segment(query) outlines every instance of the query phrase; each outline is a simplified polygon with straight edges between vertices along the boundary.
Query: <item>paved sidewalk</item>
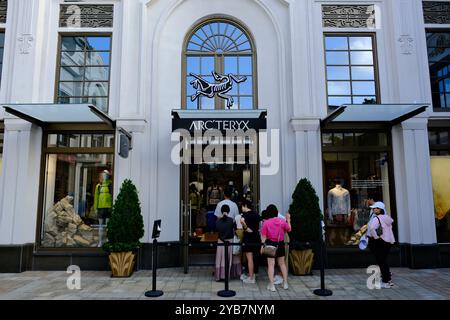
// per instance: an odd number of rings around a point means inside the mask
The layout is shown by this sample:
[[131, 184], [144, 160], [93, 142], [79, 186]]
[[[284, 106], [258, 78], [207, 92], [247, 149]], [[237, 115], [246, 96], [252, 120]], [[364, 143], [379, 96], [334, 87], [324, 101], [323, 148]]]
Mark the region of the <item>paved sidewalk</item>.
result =
[[[437, 300], [450, 300], [450, 269], [416, 270], [392, 268], [395, 287], [391, 289], [369, 290], [366, 284], [368, 276], [365, 269], [343, 269], [326, 271], [326, 288], [333, 290], [333, 297], [319, 297], [314, 295], [312, 291], [320, 286], [320, 271], [315, 271], [313, 276], [297, 277], [289, 275], [289, 290], [279, 289], [273, 293], [266, 290], [267, 278], [264, 267], [260, 269], [256, 284], [244, 284], [238, 280], [230, 281], [230, 289], [235, 290], [237, 294], [232, 298], [219, 298], [216, 291], [224, 289], [224, 282], [214, 282], [212, 275], [213, 267], [201, 267], [190, 267], [190, 274], [184, 274], [182, 268], [158, 269], [158, 276], [157, 289], [164, 290], [164, 295], [158, 299], [180, 299], [209, 300], [213, 299], [240, 300], [248, 300], [335, 299], [364, 300], [368, 299]], [[81, 274], [81, 290], [68, 290], [66, 284], [66, 280], [70, 275], [61, 271], [46, 272], [42, 271], [26, 272], [18, 274], [0, 274], [0, 299], [81, 299], [85, 300], [94, 299], [156, 299], [144, 297], [144, 292], [151, 288], [151, 271], [138, 271], [130, 278], [111, 278], [109, 272], [86, 271]]]

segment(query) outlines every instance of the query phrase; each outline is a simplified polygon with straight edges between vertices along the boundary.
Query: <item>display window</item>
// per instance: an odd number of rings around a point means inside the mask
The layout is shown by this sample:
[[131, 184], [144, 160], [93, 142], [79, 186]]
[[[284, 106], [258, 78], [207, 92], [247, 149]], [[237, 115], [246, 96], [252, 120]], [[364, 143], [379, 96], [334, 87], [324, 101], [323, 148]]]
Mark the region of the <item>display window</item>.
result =
[[44, 150], [44, 181], [42, 206], [41, 247], [51, 248], [60, 247], [100, 247], [106, 241], [106, 224], [111, 214], [113, 199], [113, 179], [114, 135], [101, 133], [83, 134], [67, 134], [48, 134], [46, 138], [46, 146]]
[[377, 201], [385, 202], [387, 214], [392, 215], [390, 172], [390, 151], [387, 133], [371, 132], [332, 132], [334, 133], [322, 133], [324, 176], [324, 183], [325, 217], [327, 229], [327, 245], [332, 246], [355, 246], [359, 244], [360, 237], [365, 233], [371, 213], [370, 205]]
[[450, 199], [449, 195], [450, 185], [450, 153], [449, 128], [433, 128], [429, 130], [430, 157], [432, 183], [435, 211], [435, 217], [437, 237], [437, 241], [440, 243], [450, 243]]

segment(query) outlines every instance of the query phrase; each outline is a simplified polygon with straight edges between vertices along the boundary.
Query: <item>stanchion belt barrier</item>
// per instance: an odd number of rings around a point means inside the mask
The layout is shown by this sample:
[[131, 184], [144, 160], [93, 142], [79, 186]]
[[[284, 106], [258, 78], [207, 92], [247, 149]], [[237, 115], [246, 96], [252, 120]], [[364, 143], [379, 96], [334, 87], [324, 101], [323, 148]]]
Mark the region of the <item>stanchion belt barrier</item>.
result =
[[[225, 286], [224, 290], [219, 291], [218, 295], [222, 297], [231, 297], [235, 295], [235, 291], [229, 290], [229, 256], [228, 254], [229, 246], [254, 247], [260, 247], [265, 245], [262, 243], [236, 243], [226, 241], [222, 243], [215, 242], [205, 243], [188, 243], [184, 242], [174, 243], [165, 243], [153, 242], [153, 246], [154, 245], [161, 247], [184, 246], [202, 248], [216, 248], [220, 246], [225, 246]], [[323, 243], [321, 242], [319, 243], [312, 243], [316, 245], [319, 244], [321, 252], [320, 256], [321, 260], [321, 289], [315, 291], [325, 290], [324, 275], [323, 256]], [[157, 266], [154, 266], [154, 271], [153, 290], [155, 290], [156, 282], [156, 270]], [[331, 291], [327, 290], [328, 294], [324, 295], [331, 295]], [[290, 245], [290, 242], [285, 242], [284, 245]]]

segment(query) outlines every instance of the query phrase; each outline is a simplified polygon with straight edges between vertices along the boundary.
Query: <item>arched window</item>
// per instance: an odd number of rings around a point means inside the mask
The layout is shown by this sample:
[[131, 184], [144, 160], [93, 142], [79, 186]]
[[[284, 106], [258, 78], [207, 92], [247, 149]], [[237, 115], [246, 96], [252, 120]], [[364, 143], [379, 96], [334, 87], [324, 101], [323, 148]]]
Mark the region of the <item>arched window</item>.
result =
[[[248, 32], [235, 22], [224, 18], [208, 20], [196, 26], [188, 36], [185, 44], [184, 59], [183, 100], [183, 107], [187, 109], [253, 109], [257, 107], [256, 94], [255, 59], [256, 59], [253, 42]], [[198, 80], [192, 73], [211, 84], [230, 84], [231, 89], [223, 89], [223, 93], [218, 92], [211, 98], [199, 92], [207, 92]]]

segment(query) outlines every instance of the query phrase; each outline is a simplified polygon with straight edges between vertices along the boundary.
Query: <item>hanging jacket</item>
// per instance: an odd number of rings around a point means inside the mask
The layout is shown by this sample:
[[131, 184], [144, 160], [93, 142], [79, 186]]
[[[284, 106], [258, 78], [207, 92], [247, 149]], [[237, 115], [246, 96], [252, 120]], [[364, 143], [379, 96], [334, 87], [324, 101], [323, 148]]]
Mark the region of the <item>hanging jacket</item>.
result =
[[112, 200], [111, 187], [112, 183], [111, 180], [103, 181], [104, 182], [97, 184], [97, 185], [95, 189], [94, 200], [94, 208], [95, 210], [99, 209], [112, 208]]

